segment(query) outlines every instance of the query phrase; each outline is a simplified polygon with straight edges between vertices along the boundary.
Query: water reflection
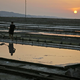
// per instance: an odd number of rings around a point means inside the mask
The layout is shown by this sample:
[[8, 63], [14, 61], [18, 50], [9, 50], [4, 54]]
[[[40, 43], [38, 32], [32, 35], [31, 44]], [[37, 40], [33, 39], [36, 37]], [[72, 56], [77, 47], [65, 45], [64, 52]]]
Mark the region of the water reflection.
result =
[[9, 43], [9, 47], [8, 45], [9, 49], [9, 54], [10, 52], [12, 57], [14, 52], [15, 54], [16, 49], [14, 47], [13, 43]]
[[5, 45], [5, 43], [1, 43], [0, 46]]
[[9, 54], [10, 52], [12, 57], [14, 52], [15, 54], [16, 49], [14, 47], [13, 43], [9, 43], [9, 45], [8, 45], [3, 42], [1, 44], [0, 42], [0, 46], [4, 45], [8, 46], [9, 50]]
[[[0, 57], [11, 59], [23, 61], [32, 62], [37, 63], [50, 65], [63, 66], [69, 65], [78, 64], [80, 63], [80, 51], [76, 50], [66, 49], [53, 48], [49, 47], [35, 46], [36, 45], [30, 46], [32, 45], [20, 44], [22, 43], [18, 44], [12, 43], [8, 42], [10, 43], [0, 42]], [[15, 55], [13, 56], [10, 55]]]

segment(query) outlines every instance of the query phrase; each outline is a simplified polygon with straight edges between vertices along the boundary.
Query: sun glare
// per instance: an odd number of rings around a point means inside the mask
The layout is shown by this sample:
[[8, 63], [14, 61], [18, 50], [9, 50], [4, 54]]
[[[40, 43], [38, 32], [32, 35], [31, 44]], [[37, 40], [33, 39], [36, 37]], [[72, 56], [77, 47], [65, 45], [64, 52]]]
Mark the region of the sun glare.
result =
[[77, 11], [77, 10], [75, 10], [74, 12], [76, 15]]

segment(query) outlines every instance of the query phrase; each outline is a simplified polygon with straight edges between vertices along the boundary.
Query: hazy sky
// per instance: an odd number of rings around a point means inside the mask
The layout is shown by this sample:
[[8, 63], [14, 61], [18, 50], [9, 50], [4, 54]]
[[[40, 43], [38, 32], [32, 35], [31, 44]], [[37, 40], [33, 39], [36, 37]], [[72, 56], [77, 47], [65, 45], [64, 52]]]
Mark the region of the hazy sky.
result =
[[[43, 15], [48, 16], [54, 16], [58, 17], [73, 18], [79, 18], [80, 20], [80, 0], [26, 0], [27, 1], [26, 5], [27, 3], [27, 14], [32, 15], [42, 15], [45, 16]], [[4, 0], [0, 0], [0, 11], [7, 11], [19, 13], [25, 14], [25, 0]], [[76, 14], [74, 14], [74, 10], [77, 10], [78, 13]]]

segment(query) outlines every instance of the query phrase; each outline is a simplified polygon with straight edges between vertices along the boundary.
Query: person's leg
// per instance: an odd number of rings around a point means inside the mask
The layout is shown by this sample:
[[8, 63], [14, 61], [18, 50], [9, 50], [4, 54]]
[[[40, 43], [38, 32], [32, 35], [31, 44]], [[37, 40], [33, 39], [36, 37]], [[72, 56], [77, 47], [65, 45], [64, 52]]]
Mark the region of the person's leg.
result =
[[11, 34], [9, 34], [9, 38], [11, 39]]
[[12, 35], [12, 41], [13, 39], [13, 33]]
[[9, 34], [10, 39], [13, 40], [13, 34]]

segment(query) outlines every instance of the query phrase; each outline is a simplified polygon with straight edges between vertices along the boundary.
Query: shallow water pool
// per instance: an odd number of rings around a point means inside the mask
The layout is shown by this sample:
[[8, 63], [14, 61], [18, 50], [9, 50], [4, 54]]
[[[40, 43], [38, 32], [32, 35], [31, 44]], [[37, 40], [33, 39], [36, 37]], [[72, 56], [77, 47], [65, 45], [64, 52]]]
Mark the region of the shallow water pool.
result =
[[8, 43], [0, 42], [0, 57], [11, 59], [13, 59], [23, 61], [31, 62], [43, 64], [50, 65], [52, 65], [57, 66], [55, 65], [60, 66], [65, 66], [75, 64], [80, 63], [80, 51], [76, 50], [62, 49], [57, 48], [45, 47], [36, 46], [26, 45], [12, 43]]

